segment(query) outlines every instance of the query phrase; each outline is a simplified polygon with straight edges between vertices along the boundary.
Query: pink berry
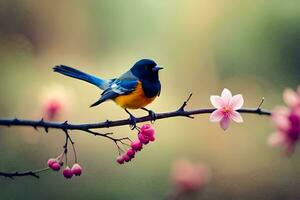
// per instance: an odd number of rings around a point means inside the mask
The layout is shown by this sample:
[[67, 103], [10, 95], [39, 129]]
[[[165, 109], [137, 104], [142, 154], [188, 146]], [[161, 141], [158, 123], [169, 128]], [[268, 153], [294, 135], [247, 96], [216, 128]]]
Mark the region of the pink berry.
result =
[[139, 133], [138, 135], [138, 139], [139, 139], [141, 143], [146, 144], [150, 143], [149, 142], [149, 137], [143, 134]]
[[48, 167], [52, 168], [51, 167], [51, 165], [56, 162], [57, 162], [57, 160], [53, 158], [50, 158], [47, 162]]
[[119, 164], [123, 164], [124, 163], [124, 159], [123, 156], [118, 156], [116, 160]]
[[71, 169], [72, 173], [76, 176], [80, 176], [82, 173], [82, 168], [79, 164], [75, 163], [72, 167]]
[[126, 153], [129, 157], [133, 158], [136, 152], [134, 152], [136, 151], [132, 149], [128, 149]]
[[123, 154], [122, 156], [125, 162], [129, 162], [131, 159], [131, 157], [126, 154]]
[[57, 162], [53, 162], [55, 163], [51, 163], [53, 164], [49, 166], [52, 170], [57, 171], [59, 171], [61, 167], [61, 165]]
[[140, 133], [144, 135], [149, 136], [149, 137], [154, 135], [155, 133], [155, 131], [153, 127], [152, 128], [150, 124], [144, 124], [141, 128]]
[[136, 140], [132, 142], [131, 145], [132, 149], [136, 151], [140, 151], [141, 150], [143, 145], [140, 141], [141, 140]]
[[154, 140], [155, 142], [155, 136], [151, 136], [150, 138], [149, 136], [149, 141], [153, 142]]
[[73, 175], [73, 173], [71, 169], [67, 166], [63, 171], [63, 175], [66, 179], [70, 179]]

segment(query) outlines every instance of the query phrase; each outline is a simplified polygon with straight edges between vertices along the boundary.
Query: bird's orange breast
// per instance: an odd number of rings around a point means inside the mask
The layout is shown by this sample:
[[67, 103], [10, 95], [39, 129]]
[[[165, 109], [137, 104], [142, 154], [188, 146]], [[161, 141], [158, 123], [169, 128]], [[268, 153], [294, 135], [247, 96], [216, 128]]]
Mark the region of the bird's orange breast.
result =
[[123, 108], [136, 109], [142, 108], [146, 106], [152, 102], [156, 97], [149, 98], [145, 96], [142, 86], [142, 83], [139, 81], [135, 89], [135, 90], [130, 93], [125, 95], [121, 95], [115, 98], [114, 101]]

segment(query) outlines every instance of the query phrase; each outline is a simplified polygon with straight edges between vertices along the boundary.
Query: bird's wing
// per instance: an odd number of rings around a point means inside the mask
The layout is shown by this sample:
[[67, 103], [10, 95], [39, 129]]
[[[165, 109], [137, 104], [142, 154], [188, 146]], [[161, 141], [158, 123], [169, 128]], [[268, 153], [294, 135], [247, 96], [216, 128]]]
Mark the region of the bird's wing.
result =
[[136, 87], [138, 83], [138, 80], [136, 79], [127, 79], [121, 78], [123, 79], [112, 79], [110, 85], [110, 87], [103, 91], [103, 92], [100, 99], [98, 101], [91, 105], [91, 107], [98, 105], [107, 100], [116, 98], [118, 96], [123, 94], [127, 94], [133, 91]]

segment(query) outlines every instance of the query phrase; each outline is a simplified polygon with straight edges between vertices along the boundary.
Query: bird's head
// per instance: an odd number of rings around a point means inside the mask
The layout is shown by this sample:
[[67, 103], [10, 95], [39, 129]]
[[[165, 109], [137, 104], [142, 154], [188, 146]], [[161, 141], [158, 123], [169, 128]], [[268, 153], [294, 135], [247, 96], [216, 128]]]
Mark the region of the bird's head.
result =
[[159, 70], [163, 69], [163, 68], [157, 65], [153, 60], [147, 59], [142, 59], [135, 63], [133, 67], [131, 68], [131, 72], [137, 77], [140, 79], [142, 79], [152, 81], [158, 81], [158, 74]]

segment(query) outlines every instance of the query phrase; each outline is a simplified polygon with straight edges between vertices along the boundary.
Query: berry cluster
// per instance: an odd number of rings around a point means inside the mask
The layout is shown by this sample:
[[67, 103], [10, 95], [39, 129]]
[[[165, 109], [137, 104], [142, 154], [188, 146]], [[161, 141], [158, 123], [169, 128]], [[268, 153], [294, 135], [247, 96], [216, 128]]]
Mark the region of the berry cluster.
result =
[[[72, 178], [74, 176], [72, 175], [79, 176], [82, 174], [82, 167], [77, 163], [76, 163], [71, 167], [73, 168], [69, 168], [67, 165], [63, 171], [63, 176], [68, 179]], [[47, 162], [48, 167], [54, 171], [60, 171], [61, 167], [63, 166], [63, 162], [62, 160], [64, 159], [65, 153], [62, 153], [61, 155], [56, 158], [50, 158]]]
[[155, 131], [153, 127], [149, 124], [144, 124], [139, 130], [138, 135], [138, 139], [132, 142], [131, 141], [130, 147], [126, 152], [121, 155], [118, 156], [116, 160], [119, 164], [124, 164], [124, 162], [128, 162], [132, 160], [137, 152], [142, 150], [143, 149], [143, 145], [147, 145], [150, 141], [151, 142], [155, 141]]

